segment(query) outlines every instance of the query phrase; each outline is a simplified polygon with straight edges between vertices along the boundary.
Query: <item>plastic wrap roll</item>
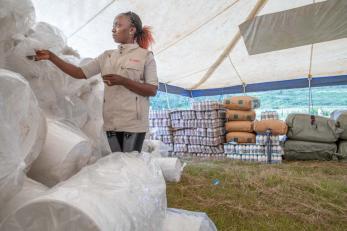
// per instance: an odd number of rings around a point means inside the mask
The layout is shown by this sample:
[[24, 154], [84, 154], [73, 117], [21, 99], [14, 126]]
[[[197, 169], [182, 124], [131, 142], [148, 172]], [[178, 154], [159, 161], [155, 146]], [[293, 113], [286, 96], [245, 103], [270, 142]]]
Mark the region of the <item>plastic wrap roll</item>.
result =
[[178, 158], [155, 158], [154, 160], [158, 163], [163, 173], [164, 177], [167, 182], [179, 182], [181, 178], [182, 173], [185, 166]]
[[31, 0], [19, 0], [15, 1], [11, 0], [1, 0], [0, 15], [0, 68], [5, 68], [5, 56], [10, 53], [15, 44], [15, 37], [24, 37], [24, 34], [31, 28], [34, 23], [35, 19], [35, 14], [34, 7]]
[[166, 207], [166, 189], [165, 182], [160, 169], [151, 159], [141, 154], [131, 153], [127, 154], [123, 153], [113, 153], [84, 168], [78, 173], [66, 181], [58, 185], [50, 190], [42, 196], [31, 201], [22, 207], [4, 221], [1, 225], [0, 230], [5, 231], [45, 231], [49, 230], [64, 231], [68, 230], [81, 231], [141, 231], [146, 230], [161, 231], [162, 223], [165, 217]]
[[150, 153], [152, 157], [165, 157], [169, 156], [169, 153], [170, 147], [159, 140], [151, 140], [145, 139], [147, 140], [144, 140], [142, 151]]
[[11, 197], [22, 188], [24, 177], [24, 172], [32, 163], [37, 157], [41, 151], [46, 135], [46, 122], [39, 107], [36, 99], [28, 83], [23, 77], [16, 73], [4, 69], [0, 69], [0, 204]]
[[0, 210], [0, 224], [5, 218], [13, 213], [22, 206], [24, 205], [31, 200], [32, 200], [38, 197], [47, 191], [48, 189], [47, 187], [29, 178], [25, 178], [24, 184], [20, 192], [16, 194], [13, 198], [3, 205]]
[[207, 215], [206, 213], [198, 212], [193, 212], [185, 210], [168, 208], [170, 209], [167, 209], [167, 215], [165, 221], [164, 219], [163, 227], [162, 231], [217, 231], [216, 227], [212, 221]]
[[67, 179], [77, 173], [82, 167], [86, 166], [92, 154], [92, 148], [88, 138], [83, 135], [80, 131], [60, 122], [48, 120], [48, 128], [47, 137], [41, 153], [37, 159], [33, 164], [31, 169], [28, 174], [33, 179], [50, 187], [53, 186], [59, 182]]

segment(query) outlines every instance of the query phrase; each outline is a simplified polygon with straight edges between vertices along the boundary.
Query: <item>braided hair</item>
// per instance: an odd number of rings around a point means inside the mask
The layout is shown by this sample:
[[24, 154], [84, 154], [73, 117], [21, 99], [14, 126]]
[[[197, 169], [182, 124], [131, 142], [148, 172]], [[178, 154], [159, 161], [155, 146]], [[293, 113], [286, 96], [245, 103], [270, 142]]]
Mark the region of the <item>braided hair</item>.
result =
[[134, 36], [137, 42], [141, 48], [148, 49], [148, 48], [154, 41], [151, 30], [151, 27], [147, 26], [142, 26], [142, 22], [140, 18], [136, 13], [129, 11], [130, 12], [123, 13], [121, 14], [127, 16], [130, 20], [131, 24], [136, 28], [136, 32]]

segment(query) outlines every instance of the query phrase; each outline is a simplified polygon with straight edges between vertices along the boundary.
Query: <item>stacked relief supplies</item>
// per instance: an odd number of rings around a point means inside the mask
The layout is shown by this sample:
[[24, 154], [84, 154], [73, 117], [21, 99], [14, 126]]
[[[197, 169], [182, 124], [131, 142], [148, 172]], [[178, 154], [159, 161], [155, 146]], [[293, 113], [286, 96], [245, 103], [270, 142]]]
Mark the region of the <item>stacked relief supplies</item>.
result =
[[333, 112], [332, 111], [331, 117], [335, 122], [336, 120], [336, 125], [342, 129], [343, 129], [343, 131], [340, 135], [338, 143], [338, 158], [342, 159], [346, 159], [347, 157], [347, 110], [337, 110]]
[[288, 131], [287, 135], [289, 140], [286, 141], [284, 147], [284, 158], [287, 160], [331, 160], [335, 154], [337, 150], [336, 142], [343, 130], [337, 126], [334, 120], [324, 117], [305, 114], [290, 114], [286, 120], [288, 127]]
[[227, 110], [227, 119], [228, 121], [225, 126], [227, 132], [226, 139], [227, 142], [233, 141], [239, 144], [246, 143], [255, 143], [256, 138], [255, 134], [253, 130], [253, 122], [256, 118], [256, 114], [254, 110], [260, 106], [260, 102], [257, 98], [246, 96], [236, 96], [229, 99], [224, 100], [224, 106]]
[[163, 142], [164, 144], [168, 145], [170, 154], [172, 151], [173, 153], [173, 131], [170, 116], [170, 110], [164, 110], [160, 111], [150, 111], [149, 119], [151, 120], [149, 121], [150, 127], [150, 139], [153, 140], [159, 140]]
[[224, 100], [224, 107], [227, 109], [226, 112], [228, 122], [224, 125], [227, 133], [226, 138], [227, 144], [224, 145], [225, 152], [228, 157], [233, 159], [254, 161], [258, 159], [258, 154], [260, 160], [262, 149], [260, 149], [260, 146], [256, 145], [256, 136], [253, 127], [253, 123], [256, 117], [256, 114], [254, 110], [260, 106], [260, 102], [257, 98], [246, 96], [236, 96], [229, 99]]
[[[87, 61], [79, 59], [78, 54], [66, 45], [66, 39], [58, 29], [46, 23], [35, 23], [35, 12], [31, 0], [3, 0], [0, 6], [0, 69], [0, 88], [0, 231], [81, 230], [85, 231], [118, 230], [169, 230], [167, 226], [175, 226], [170, 222], [164, 222], [173, 220], [172, 214], [166, 217], [166, 187], [162, 171], [154, 160], [144, 153], [110, 153], [103, 129], [102, 109], [103, 105], [103, 81], [99, 78], [92, 78], [88, 80], [76, 80], [64, 74], [48, 61], [35, 62], [26, 58], [35, 54], [34, 49], [49, 49], [64, 59], [77, 65], [81, 65]], [[183, 213], [174, 217], [177, 222], [188, 219]], [[199, 219], [201, 225], [207, 219]]]
[[223, 126], [225, 122], [225, 111], [221, 109], [221, 105], [217, 102], [213, 101], [204, 101], [202, 102], [194, 102], [192, 105], [192, 110], [175, 111], [170, 114], [173, 128], [175, 129], [174, 134], [174, 149], [175, 155], [186, 155], [202, 157], [222, 157], [224, 152], [222, 144], [224, 143], [224, 130]]
[[277, 112], [273, 111], [266, 111], [261, 113], [261, 121], [254, 121], [254, 129], [257, 134], [256, 141], [257, 139], [257, 144], [261, 146], [264, 151], [264, 153], [267, 162], [276, 163], [281, 163], [282, 161], [283, 150], [280, 143], [285, 137], [284, 137], [288, 131], [288, 127], [284, 121], [280, 120]]

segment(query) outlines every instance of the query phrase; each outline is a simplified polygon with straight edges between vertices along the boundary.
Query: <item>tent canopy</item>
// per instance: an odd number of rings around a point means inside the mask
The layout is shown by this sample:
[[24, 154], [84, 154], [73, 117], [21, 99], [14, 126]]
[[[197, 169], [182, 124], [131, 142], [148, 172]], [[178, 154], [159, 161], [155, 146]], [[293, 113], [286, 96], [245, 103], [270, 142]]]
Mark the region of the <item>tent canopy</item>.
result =
[[[347, 84], [347, 38], [340, 38], [322, 42], [314, 43], [313, 48], [311, 44], [293, 47], [285, 49], [249, 55], [243, 38], [240, 32], [239, 26], [248, 20], [252, 21], [256, 17], [294, 9], [315, 3], [319, 4], [325, 1], [301, 0], [231, 0], [219, 1], [197, 0], [186, 1], [182, 0], [168, 0], [164, 1], [154, 0], [101, 0], [97, 1], [89, 0], [63, 0], [57, 1], [33, 0], [38, 21], [45, 21], [58, 27], [66, 34], [70, 46], [78, 50], [83, 57], [95, 57], [105, 50], [115, 48], [111, 33], [114, 17], [121, 12], [132, 11], [140, 15], [144, 25], [152, 26], [156, 42], [152, 47], [157, 62], [159, 79], [161, 83], [160, 90], [188, 96], [198, 96], [255, 91], [294, 88], [309, 86], [307, 78], [309, 73], [313, 75], [312, 86], [336, 85]], [[296, 17], [281, 17], [284, 24], [292, 25]], [[320, 20], [327, 20], [334, 12], [333, 8], [329, 13], [321, 15]], [[346, 30], [346, 25], [342, 24], [335, 31]], [[260, 29], [253, 22], [252, 31]], [[274, 28], [273, 33], [284, 33]], [[338, 0], [326, 0], [338, 2]]]

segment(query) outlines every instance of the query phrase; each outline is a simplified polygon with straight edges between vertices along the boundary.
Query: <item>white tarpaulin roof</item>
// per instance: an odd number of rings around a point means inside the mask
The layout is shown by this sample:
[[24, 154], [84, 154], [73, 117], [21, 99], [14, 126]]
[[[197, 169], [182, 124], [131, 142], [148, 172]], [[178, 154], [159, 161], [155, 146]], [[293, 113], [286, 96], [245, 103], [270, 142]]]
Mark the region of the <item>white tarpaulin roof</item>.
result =
[[[298, 79], [308, 76], [311, 56], [311, 45], [307, 45], [283, 50], [280, 50], [249, 56], [242, 37], [238, 41], [239, 31], [239, 25], [248, 19], [252, 19], [256, 15], [263, 15], [291, 9], [311, 4], [313, 0], [212, 0], [164, 0], [120, 0], [116, 1], [108, 0], [63, 0], [57, 1], [33, 0], [38, 21], [45, 21], [59, 27], [68, 37], [69, 45], [78, 50], [82, 56], [95, 57], [107, 49], [115, 48], [111, 33], [114, 17], [121, 12], [133, 11], [140, 15], [144, 25], [152, 26], [156, 42], [152, 47], [157, 61], [158, 73], [160, 82], [188, 89], [199, 89], [222, 88], [241, 85], [286, 80]], [[347, 38], [314, 44], [312, 55], [312, 77], [347, 75]]]

